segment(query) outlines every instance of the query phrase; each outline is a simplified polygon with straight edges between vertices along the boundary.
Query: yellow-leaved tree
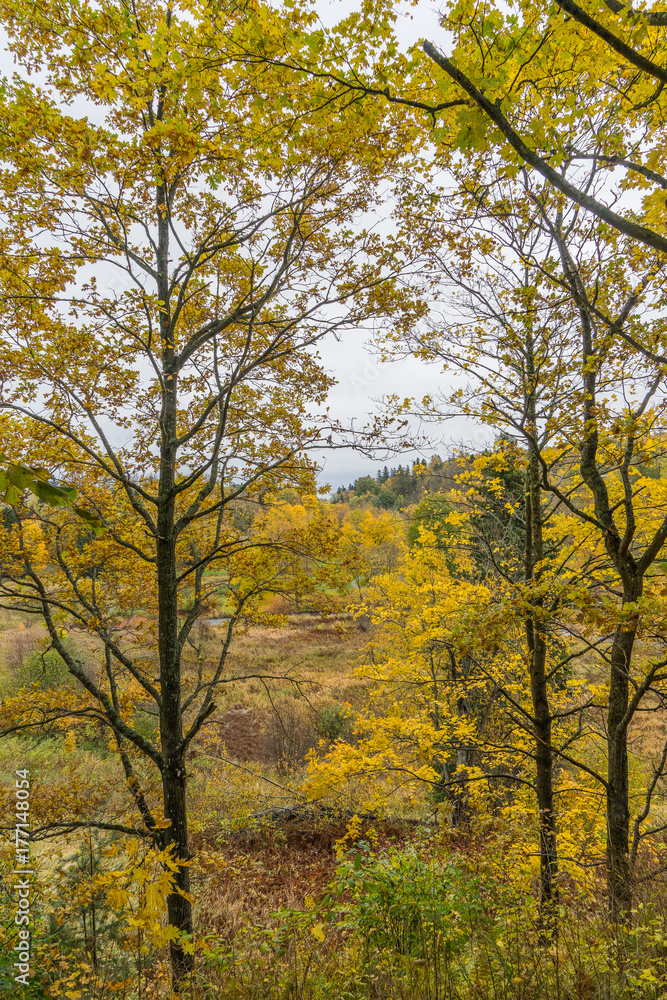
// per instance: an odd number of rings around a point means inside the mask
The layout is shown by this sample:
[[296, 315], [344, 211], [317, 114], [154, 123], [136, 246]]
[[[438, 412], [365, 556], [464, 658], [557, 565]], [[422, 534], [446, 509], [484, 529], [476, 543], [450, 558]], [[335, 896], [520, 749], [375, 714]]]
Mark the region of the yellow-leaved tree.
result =
[[[15, 515], [6, 519], [2, 541], [2, 605], [37, 615], [82, 694], [81, 705], [62, 692], [45, 703], [3, 705], [3, 729], [21, 732], [76, 712], [108, 730], [135, 810], [134, 818], [110, 828], [147, 838], [159, 853], [170, 849], [176, 864], [167, 901], [174, 988], [193, 967], [187, 809], [187, 749], [213, 711], [236, 621], [252, 618], [279, 573], [286, 549], [316, 542], [315, 531], [255, 537], [252, 527], [266, 497], [289, 485], [305, 494], [314, 490], [308, 450], [328, 444], [337, 428], [320, 411], [330, 381], [312, 347], [326, 333], [375, 323], [387, 313], [418, 314], [422, 307], [395, 280], [406, 259], [397, 243], [353, 223], [374, 210], [386, 171], [401, 162], [401, 122], [386, 120], [354, 105], [331, 101], [318, 85], [268, 72], [248, 55], [258, 39], [277, 52], [300, 31], [307, 32], [315, 16], [307, 5], [111, 2], [70, 1], [37, 5], [0, 3], [0, 20], [19, 71], [3, 84], [0, 148], [3, 215], [0, 225], [2, 444], [9, 461], [29, 469], [47, 469], [78, 492], [79, 514], [67, 507], [49, 508], [15, 497]], [[230, 615], [217, 659], [185, 672], [184, 659], [202, 617], [220, 606]], [[65, 639], [73, 629], [95, 636], [100, 652], [93, 667], [84, 664]], [[155, 739], [134, 724], [136, 705], [146, 706], [159, 722]], [[47, 556], [31, 530], [38, 523]], [[81, 819], [104, 827], [104, 817]]]

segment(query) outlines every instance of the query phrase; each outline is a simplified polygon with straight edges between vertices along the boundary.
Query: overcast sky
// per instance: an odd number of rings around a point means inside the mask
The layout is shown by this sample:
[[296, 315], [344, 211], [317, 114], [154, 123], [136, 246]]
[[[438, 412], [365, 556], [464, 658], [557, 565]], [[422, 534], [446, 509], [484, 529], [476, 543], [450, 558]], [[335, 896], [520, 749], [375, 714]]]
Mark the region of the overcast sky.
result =
[[[376, 358], [366, 345], [364, 334], [349, 333], [338, 343], [332, 340], [320, 342], [319, 351], [325, 366], [337, 378], [337, 384], [331, 391], [328, 402], [332, 414], [343, 421], [354, 419], [356, 426], [364, 425], [369, 414], [378, 411], [378, 398], [392, 393], [420, 398], [426, 393], [434, 395], [452, 385], [452, 381], [441, 374], [438, 367], [409, 358], [390, 363], [383, 363]], [[421, 433], [430, 437], [432, 441], [420, 450], [397, 453], [394, 457], [380, 456], [375, 461], [348, 448], [321, 453], [320, 460], [322, 467], [320, 481], [335, 490], [338, 486], [346, 486], [360, 476], [374, 472], [378, 467], [405, 464], [418, 457], [429, 457], [436, 452], [444, 458], [453, 447], [465, 444], [482, 448], [490, 438], [489, 430], [477, 427], [470, 421], [459, 418], [438, 425], [431, 425], [421, 428]]]
[[[319, 343], [319, 352], [327, 369], [335, 375], [338, 384], [330, 392], [329, 403], [332, 414], [343, 420], [354, 418], [356, 425], [365, 423], [368, 415], [379, 408], [375, 400], [391, 393], [420, 398], [426, 393], [433, 394], [452, 385], [442, 375], [436, 366], [428, 366], [411, 358], [390, 363], [381, 363], [366, 346], [367, 336], [360, 332], [346, 334], [340, 343], [330, 340]], [[468, 442], [479, 448], [489, 439], [489, 432], [476, 427], [469, 421], [461, 419], [422, 429], [433, 437], [433, 443], [422, 451], [407, 452], [390, 459], [374, 461], [351, 450], [332, 451], [321, 455], [322, 471], [321, 482], [330, 484], [334, 490], [383, 465], [395, 465], [437, 452], [444, 457], [450, 447]], [[425, 37], [444, 47], [447, 40], [438, 23], [438, 5], [422, 0], [414, 7], [405, 6], [407, 13], [401, 17], [397, 25], [397, 34], [406, 48]], [[331, 25], [360, 4], [354, 0], [319, 0], [317, 6], [324, 25]]]

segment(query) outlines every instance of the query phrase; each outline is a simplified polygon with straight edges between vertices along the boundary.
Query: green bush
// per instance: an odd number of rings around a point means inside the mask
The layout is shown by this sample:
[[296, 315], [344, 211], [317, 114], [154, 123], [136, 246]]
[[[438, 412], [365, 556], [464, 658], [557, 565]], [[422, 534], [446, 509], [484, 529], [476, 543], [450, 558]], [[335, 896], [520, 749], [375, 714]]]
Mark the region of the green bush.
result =
[[346, 706], [334, 702], [321, 710], [316, 723], [316, 731], [321, 738], [334, 741], [348, 736], [351, 730], [352, 714]]
[[358, 847], [347, 853], [343, 862], [338, 866], [333, 887], [335, 893], [350, 895], [352, 900], [342, 925], [364, 942], [367, 950], [389, 951], [414, 958], [433, 960], [461, 949], [470, 938], [472, 929], [484, 916], [486, 908], [478, 880], [464, 873], [456, 859], [427, 858], [420, 856], [414, 846], [382, 850], [376, 855], [361, 841]]
[[18, 679], [20, 687], [36, 683], [44, 690], [61, 687], [74, 682], [64, 661], [56, 650], [49, 649], [44, 652], [34, 652], [27, 656], [18, 672]]

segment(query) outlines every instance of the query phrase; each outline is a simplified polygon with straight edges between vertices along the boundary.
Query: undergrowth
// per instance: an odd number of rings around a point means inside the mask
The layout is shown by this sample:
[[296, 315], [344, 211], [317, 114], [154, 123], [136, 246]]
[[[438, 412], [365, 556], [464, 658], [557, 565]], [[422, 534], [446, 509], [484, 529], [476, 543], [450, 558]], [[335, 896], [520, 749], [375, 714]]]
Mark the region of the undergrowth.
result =
[[[548, 935], [540, 922], [538, 906], [513, 880], [510, 872], [495, 876], [489, 863], [492, 846], [481, 856], [472, 845], [422, 833], [401, 841], [387, 841], [375, 832], [371, 841], [359, 840], [332, 862], [326, 880], [307, 879], [300, 899], [273, 909], [270, 886], [276, 870], [276, 846], [266, 842], [262, 850], [202, 851], [196, 863], [219, 875], [198, 883], [197, 969], [181, 995], [192, 1000], [488, 1000], [663, 1000], [667, 995], [667, 898], [657, 889], [638, 902], [629, 925], [612, 927], [595, 905], [591, 887], [563, 886], [557, 912], [558, 933]], [[68, 898], [55, 894], [44, 887], [43, 908], [35, 932], [34, 978], [26, 997], [145, 1000], [170, 997], [168, 960], [165, 947], [151, 948], [139, 927], [98, 890], [85, 889], [90, 853], [80, 865], [77, 855], [69, 861]], [[234, 925], [216, 923], [211, 900], [223, 883], [245, 887], [245, 903], [250, 902], [254, 888], [267, 888], [266, 906], [239, 908]], [[89, 940], [81, 935], [81, 916], [93, 901], [97, 905], [98, 933], [95, 968]], [[6, 960], [0, 967], [0, 993], [15, 996]], [[0, 932], [5, 957], [11, 948], [12, 930], [8, 922]], [[97, 851], [102, 866], [109, 871], [108, 850]]]

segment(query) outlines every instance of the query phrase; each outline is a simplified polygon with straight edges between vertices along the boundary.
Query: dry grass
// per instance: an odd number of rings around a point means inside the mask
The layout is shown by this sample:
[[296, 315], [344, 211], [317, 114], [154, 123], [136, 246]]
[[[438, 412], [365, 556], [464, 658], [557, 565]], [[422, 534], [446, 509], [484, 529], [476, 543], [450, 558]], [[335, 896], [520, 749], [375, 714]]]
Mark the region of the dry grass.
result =
[[[365, 644], [365, 637], [351, 621], [327, 620], [312, 616], [298, 616], [285, 628], [253, 628], [235, 638], [227, 663], [226, 677], [215, 696], [217, 710], [206, 728], [204, 739], [194, 749], [210, 749], [240, 761], [253, 761], [273, 766], [283, 775], [298, 769], [319, 739], [318, 725], [323, 709], [346, 702], [353, 709], [362, 704], [366, 683], [350, 676]], [[208, 627], [199, 653], [211, 661], [222, 641], [223, 627]], [[190, 676], [196, 667], [192, 661], [189, 666]]]

